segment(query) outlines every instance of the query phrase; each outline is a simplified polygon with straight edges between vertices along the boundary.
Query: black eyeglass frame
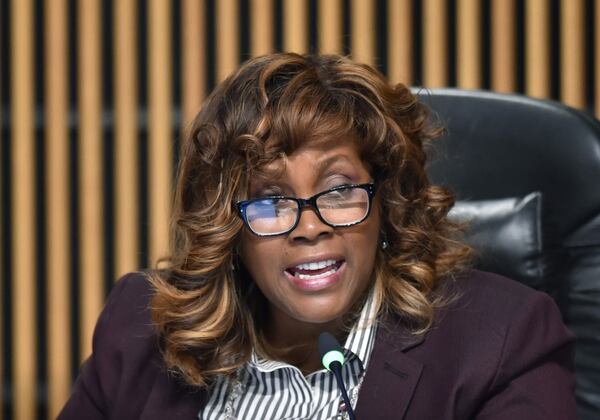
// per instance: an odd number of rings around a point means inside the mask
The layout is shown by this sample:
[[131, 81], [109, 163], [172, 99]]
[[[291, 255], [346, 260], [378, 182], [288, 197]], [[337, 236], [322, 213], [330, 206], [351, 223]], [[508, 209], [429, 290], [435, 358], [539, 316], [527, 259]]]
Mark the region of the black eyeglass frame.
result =
[[[268, 196], [247, 200], [237, 201], [235, 205], [238, 215], [242, 220], [247, 228], [255, 235], [261, 237], [270, 237], [284, 235], [293, 231], [297, 226], [300, 220], [302, 210], [306, 207], [312, 207], [319, 219], [326, 225], [334, 228], [339, 227], [347, 227], [359, 224], [366, 220], [369, 216], [371, 211], [373, 198], [376, 190], [375, 183], [356, 184], [344, 184], [318, 193], [307, 199], [278, 195]], [[247, 215], [246, 210], [249, 205], [255, 202], [261, 201], [268, 199], [285, 199], [295, 201], [298, 205], [296, 217], [296, 221], [290, 229], [282, 232], [264, 234], [255, 232], [250, 225], [247, 219]], [[368, 206], [367, 211], [364, 217], [358, 221], [346, 224], [334, 224], [327, 221], [323, 218], [317, 205], [317, 199], [322, 196], [335, 191], [349, 188], [360, 188], [366, 191], [368, 195]]]

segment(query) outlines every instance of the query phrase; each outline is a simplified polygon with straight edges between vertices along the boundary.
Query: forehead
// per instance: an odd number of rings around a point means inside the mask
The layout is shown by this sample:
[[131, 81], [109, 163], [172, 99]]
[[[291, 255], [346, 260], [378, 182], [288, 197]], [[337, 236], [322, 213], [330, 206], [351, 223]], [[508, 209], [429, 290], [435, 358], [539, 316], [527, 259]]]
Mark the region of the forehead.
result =
[[359, 171], [369, 171], [368, 165], [361, 158], [358, 148], [353, 140], [345, 138], [325, 141], [312, 142], [302, 146], [289, 155], [283, 154], [278, 158], [269, 163], [262, 166], [257, 169], [254, 175], [258, 178], [275, 179], [286, 177], [293, 174], [305, 176], [321, 174], [329, 169], [340, 167], [349, 167]]

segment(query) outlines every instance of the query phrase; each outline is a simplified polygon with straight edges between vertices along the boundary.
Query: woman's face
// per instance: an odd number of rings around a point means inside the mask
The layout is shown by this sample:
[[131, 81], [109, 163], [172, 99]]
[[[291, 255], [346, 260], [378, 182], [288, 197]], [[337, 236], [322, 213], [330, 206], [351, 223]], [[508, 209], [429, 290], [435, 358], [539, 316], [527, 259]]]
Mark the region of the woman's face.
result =
[[[279, 325], [300, 326], [297, 322], [315, 324], [334, 322], [347, 312], [368, 287], [372, 277], [380, 227], [379, 200], [374, 196], [370, 215], [364, 222], [353, 226], [333, 228], [323, 223], [311, 207], [304, 208], [297, 226], [291, 233], [274, 237], [258, 237], [245, 228], [242, 235], [241, 250], [242, 261], [258, 287], [270, 302], [270, 319]], [[250, 190], [251, 198], [270, 195], [281, 195], [305, 198], [339, 185], [368, 183], [373, 179], [351, 140], [340, 142], [306, 146], [264, 168], [264, 175], [251, 182]]]

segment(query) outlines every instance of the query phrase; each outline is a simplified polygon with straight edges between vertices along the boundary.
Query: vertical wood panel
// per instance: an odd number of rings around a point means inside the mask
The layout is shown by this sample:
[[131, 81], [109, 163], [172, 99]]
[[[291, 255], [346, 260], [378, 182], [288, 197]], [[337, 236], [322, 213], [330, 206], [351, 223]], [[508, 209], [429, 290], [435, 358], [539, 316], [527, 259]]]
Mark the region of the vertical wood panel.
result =
[[36, 235], [35, 220], [35, 173], [34, 130], [33, 27], [33, 9], [31, 0], [13, 0], [11, 4], [11, 52], [12, 146], [11, 150], [12, 206], [12, 214], [13, 282], [12, 306], [13, 310], [14, 404], [14, 417], [18, 420], [28, 420], [34, 417], [36, 405], [36, 329], [35, 314], [36, 310], [35, 289], [36, 263], [34, 240]]
[[492, 90], [500, 92], [514, 92], [516, 85], [515, 77], [516, 71], [516, 56], [515, 52], [516, 46], [515, 4], [515, 0], [492, 0], [491, 7], [491, 82]]
[[374, 10], [376, 3], [368, 0], [352, 0], [351, 21], [351, 31], [352, 53], [353, 59], [359, 62], [375, 65], [375, 44], [374, 21]]
[[412, 68], [413, 68], [413, 31], [412, 8], [412, 0], [388, 0], [388, 75], [390, 82], [397, 83], [412, 84], [414, 80]]
[[584, 4], [584, 0], [561, 0], [561, 10], [560, 59], [561, 93], [561, 100], [568, 105], [579, 108], [584, 108], [586, 100], [585, 96], [586, 81], [585, 76], [585, 40], [584, 33], [585, 29]]
[[595, 90], [594, 94], [595, 100], [595, 112], [596, 118], [600, 119], [600, 24], [597, 23], [600, 22], [600, 0], [595, 0], [594, 8], [595, 10], [594, 22], [596, 22], [594, 29], [594, 43], [595, 47], [594, 56], [594, 65], [595, 73], [594, 77], [595, 83]]
[[549, 96], [550, 92], [550, 63], [549, 0], [526, 0], [525, 20], [526, 24], [525, 34], [526, 42], [525, 56], [526, 56], [525, 74], [526, 94], [535, 97], [545, 98]]
[[45, 103], [46, 125], [45, 129], [46, 155], [46, 170], [47, 242], [47, 289], [48, 373], [48, 419], [54, 419], [69, 395], [71, 374], [70, 293], [70, 249], [69, 226], [70, 198], [69, 191], [68, 94], [67, 11], [66, 0], [46, 0], [44, 4], [45, 8]]
[[443, 87], [447, 85], [447, 75], [448, 71], [447, 56], [447, 40], [448, 36], [447, 19], [447, 0], [423, 0], [423, 74], [423, 85], [430, 88], [439, 87]]
[[114, 62], [115, 134], [115, 246], [114, 257], [117, 278], [128, 272], [138, 268], [138, 257], [140, 249], [138, 241], [139, 236], [138, 225], [138, 182], [138, 133], [137, 129], [138, 119], [137, 100], [138, 96], [137, 81], [137, 23], [136, 0], [114, 0], [113, 4], [114, 22], [114, 48], [115, 58]]
[[238, 0], [222, 0], [216, 2], [217, 12], [217, 27], [216, 52], [217, 58], [216, 69], [217, 81], [222, 81], [234, 71], [238, 67], [239, 61], [239, 28], [238, 19], [239, 13]]
[[149, 32], [149, 63], [148, 67], [149, 77], [149, 203], [150, 234], [149, 236], [150, 262], [154, 266], [158, 259], [167, 255], [169, 247], [169, 224], [172, 177], [172, 79], [171, 22], [171, 11], [170, 4], [161, 0], [151, 0], [149, 4]]
[[183, 117], [184, 126], [190, 122], [199, 109], [202, 101], [206, 94], [205, 82], [206, 78], [205, 41], [206, 43], [204, 26], [205, 16], [205, 0], [184, 0], [182, 4], [182, 38], [183, 42], [182, 57], [183, 84], [184, 88], [182, 89]]
[[342, 5], [341, 0], [319, 0], [318, 7], [318, 32], [319, 52], [323, 54], [341, 54], [343, 50]]
[[287, 52], [306, 53], [308, 50], [308, 33], [307, 4], [306, 0], [284, 0], [283, 5], [283, 50]]
[[458, 0], [457, 23], [457, 84], [459, 88], [470, 89], [476, 89], [481, 87], [481, 35], [480, 31], [481, 9], [479, 0]]
[[273, 44], [274, 36], [273, 7], [274, 9], [273, 0], [251, 0], [251, 56], [257, 56], [272, 53], [274, 49]]
[[104, 300], [103, 281], [104, 277], [103, 228], [103, 176], [102, 172], [103, 152], [101, 117], [102, 109], [101, 42], [101, 10], [99, 0], [78, 0], [78, 78], [80, 123], [79, 140], [79, 198], [81, 245], [81, 270], [80, 274], [81, 286], [81, 357], [86, 358], [91, 352], [91, 342], [93, 329]]

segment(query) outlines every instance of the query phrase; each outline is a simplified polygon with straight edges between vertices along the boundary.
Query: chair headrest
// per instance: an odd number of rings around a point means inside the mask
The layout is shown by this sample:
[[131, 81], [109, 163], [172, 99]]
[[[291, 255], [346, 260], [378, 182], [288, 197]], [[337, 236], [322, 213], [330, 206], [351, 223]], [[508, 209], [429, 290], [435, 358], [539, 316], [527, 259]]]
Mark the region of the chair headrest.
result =
[[542, 195], [538, 191], [523, 197], [514, 197], [501, 199], [474, 201], [458, 201], [449, 213], [449, 219], [465, 225], [465, 241], [476, 250], [476, 265], [480, 269], [497, 273], [516, 280], [529, 286], [552, 293], [556, 289], [562, 261], [562, 256], [556, 238], [556, 232], [548, 218], [544, 217]]
[[447, 130], [446, 134], [432, 145], [429, 172], [432, 182], [449, 187], [460, 200], [482, 200], [500, 197], [522, 197], [533, 191], [539, 191], [543, 194], [545, 206], [561, 216], [556, 225], [562, 238], [600, 212], [600, 123], [587, 115], [555, 102], [538, 100], [521, 96], [479, 91], [468, 91], [452, 89], [416, 91], [420, 101], [433, 110]]

